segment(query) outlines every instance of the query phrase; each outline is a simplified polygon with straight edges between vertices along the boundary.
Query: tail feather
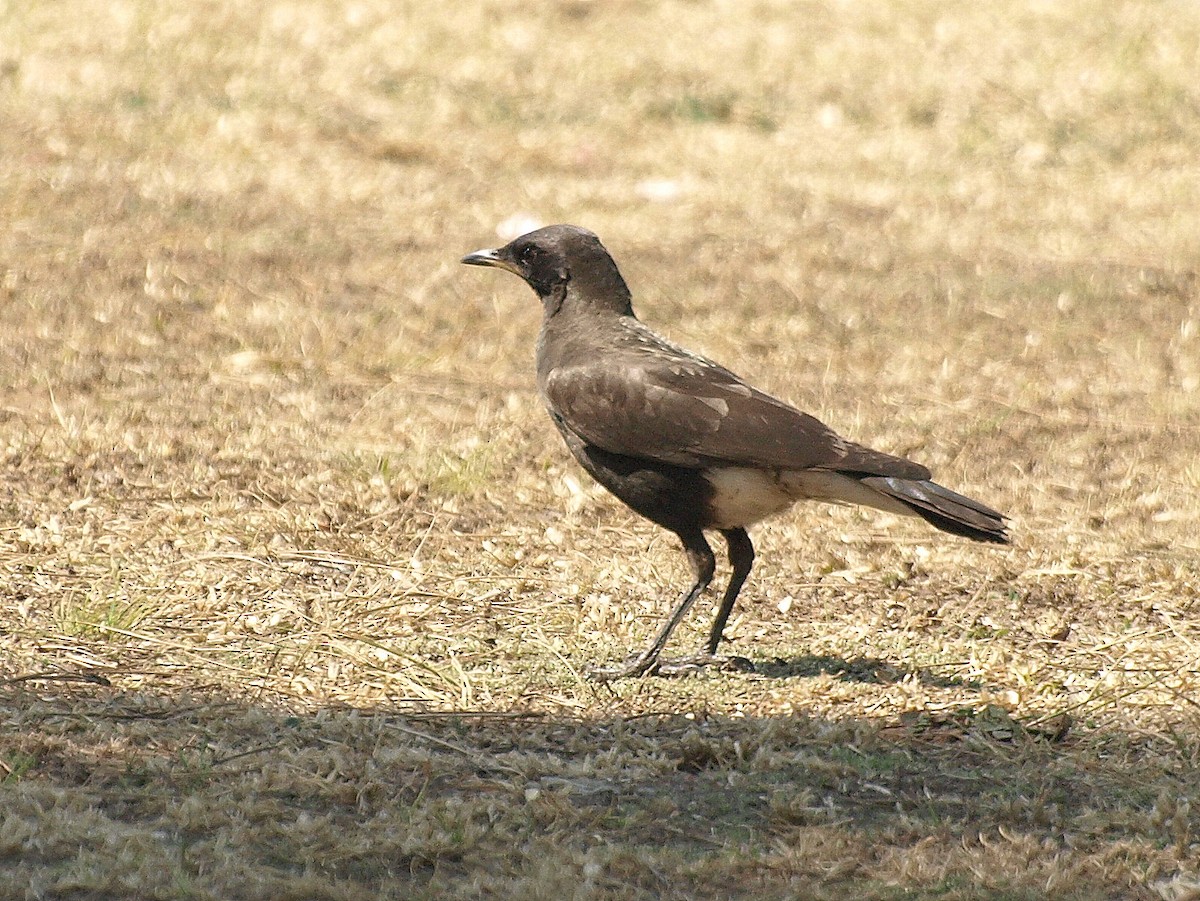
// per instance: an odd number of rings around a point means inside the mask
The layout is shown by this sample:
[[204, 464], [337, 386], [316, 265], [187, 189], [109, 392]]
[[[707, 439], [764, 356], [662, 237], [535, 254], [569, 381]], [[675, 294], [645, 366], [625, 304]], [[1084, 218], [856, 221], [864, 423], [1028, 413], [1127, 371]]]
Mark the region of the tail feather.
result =
[[912, 480], [890, 477], [869, 476], [861, 479], [862, 483], [889, 498], [896, 500], [916, 514], [943, 531], [980, 541], [1007, 544], [1009, 540], [1004, 515], [975, 500], [955, 492], [929, 480]]

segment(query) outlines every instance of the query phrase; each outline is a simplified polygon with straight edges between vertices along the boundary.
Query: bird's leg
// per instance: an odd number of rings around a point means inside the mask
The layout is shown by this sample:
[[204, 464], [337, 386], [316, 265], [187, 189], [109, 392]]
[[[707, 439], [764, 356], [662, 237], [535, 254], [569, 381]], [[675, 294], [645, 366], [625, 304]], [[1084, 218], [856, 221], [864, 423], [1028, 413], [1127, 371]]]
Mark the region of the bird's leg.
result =
[[589, 677], [601, 681], [650, 674], [658, 671], [658, 657], [673, 631], [697, 599], [707, 587], [715, 573], [715, 556], [700, 530], [690, 534], [679, 534], [691, 565], [695, 581], [689, 591], [681, 598], [652, 642], [643, 652], [628, 659], [625, 663], [615, 667], [593, 667], [588, 670]]
[[589, 669], [589, 676], [604, 681], [618, 678], [647, 675], [675, 676], [694, 673], [705, 667], [716, 667], [751, 673], [755, 669], [749, 660], [741, 656], [718, 657], [716, 651], [737, 597], [751, 570], [755, 556], [753, 546], [746, 531], [741, 527], [721, 531], [728, 545], [732, 574], [713, 624], [708, 643], [699, 653], [682, 658], [660, 659], [660, 654], [670, 635], [698, 597], [706, 589], [715, 571], [715, 558], [702, 534], [681, 537], [696, 579], [695, 583], [678, 604], [649, 647], [644, 651], [616, 667]]
[[694, 673], [705, 667], [712, 667], [743, 672], [754, 672], [754, 664], [746, 658], [739, 656], [718, 656], [716, 652], [737, 597], [748, 576], [754, 561], [754, 549], [746, 530], [740, 527], [722, 531], [728, 547], [732, 573], [712, 627], [707, 645], [698, 653], [689, 657], [660, 661], [652, 671], [659, 675], [682, 675]]
[[720, 607], [714, 621], [706, 650], [709, 655], [715, 655], [726, 625], [737, 597], [749, 574], [755, 558], [753, 545], [745, 529], [740, 527], [721, 531], [727, 543], [732, 573]]

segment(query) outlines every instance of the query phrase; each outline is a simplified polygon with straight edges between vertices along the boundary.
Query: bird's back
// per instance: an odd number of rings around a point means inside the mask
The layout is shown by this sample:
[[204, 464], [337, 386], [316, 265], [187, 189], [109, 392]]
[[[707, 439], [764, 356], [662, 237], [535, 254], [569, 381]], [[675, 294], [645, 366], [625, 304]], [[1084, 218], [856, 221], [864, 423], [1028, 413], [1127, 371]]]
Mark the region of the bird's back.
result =
[[622, 315], [551, 317], [544, 324], [538, 348], [539, 389], [550, 411], [587, 442], [608, 451], [681, 466], [752, 466], [785, 469], [821, 468], [903, 478], [928, 479], [928, 470], [918, 464], [847, 441], [817, 419], [757, 389], [726, 368], [659, 335], [631, 315]]

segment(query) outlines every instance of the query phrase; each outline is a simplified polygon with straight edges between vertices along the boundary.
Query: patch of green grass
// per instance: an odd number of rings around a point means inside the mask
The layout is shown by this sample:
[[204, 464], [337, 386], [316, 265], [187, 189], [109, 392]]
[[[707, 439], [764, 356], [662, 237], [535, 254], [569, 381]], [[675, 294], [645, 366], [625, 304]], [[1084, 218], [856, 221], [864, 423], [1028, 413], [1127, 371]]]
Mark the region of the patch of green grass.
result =
[[0, 753], [0, 783], [10, 783], [19, 781], [36, 768], [38, 757], [18, 750]]
[[68, 593], [59, 601], [55, 611], [57, 623], [63, 634], [75, 638], [98, 638], [119, 643], [128, 640], [129, 634], [154, 615], [154, 606], [150, 598], [135, 591], [131, 592], [124, 582], [120, 569], [114, 565], [109, 574], [95, 585]]
[[651, 106], [649, 110], [651, 116], [664, 119], [678, 119], [693, 123], [728, 123], [734, 115], [736, 97], [728, 94], [706, 95], [687, 93], [679, 97], [660, 100]]

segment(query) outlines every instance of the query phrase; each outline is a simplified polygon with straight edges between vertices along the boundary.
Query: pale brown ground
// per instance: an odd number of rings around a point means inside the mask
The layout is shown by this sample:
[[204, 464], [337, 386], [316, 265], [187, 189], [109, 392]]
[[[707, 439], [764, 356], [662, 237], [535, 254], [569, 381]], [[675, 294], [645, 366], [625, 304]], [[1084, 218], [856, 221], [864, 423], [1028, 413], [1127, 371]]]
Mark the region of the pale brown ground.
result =
[[[1181, 3], [359, 2], [58, 2], [0, 7], [0, 457], [0, 896], [7, 898], [1200, 898], [1200, 280], [1200, 7]], [[514, 278], [459, 267], [461, 253], [498, 242], [497, 224], [521, 216], [594, 228], [623, 265], [644, 320], [870, 444], [927, 462], [942, 482], [1012, 513], [1013, 548], [978, 547], [914, 523], [854, 510], [805, 507], [755, 530], [760, 559], [727, 634], [760, 674], [589, 684], [581, 671], [641, 645], [687, 578], [675, 541], [605, 498], [572, 464], [537, 403], [531, 369], [537, 303]], [[703, 636], [712, 605], [704, 603], [677, 637], [684, 650]]]

